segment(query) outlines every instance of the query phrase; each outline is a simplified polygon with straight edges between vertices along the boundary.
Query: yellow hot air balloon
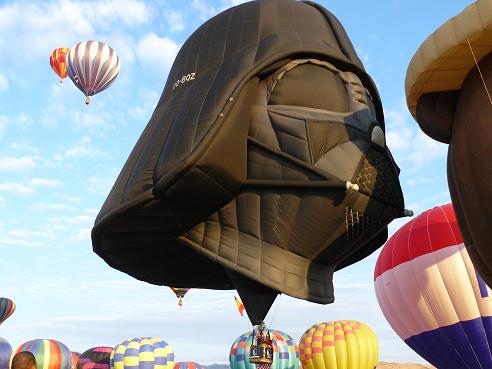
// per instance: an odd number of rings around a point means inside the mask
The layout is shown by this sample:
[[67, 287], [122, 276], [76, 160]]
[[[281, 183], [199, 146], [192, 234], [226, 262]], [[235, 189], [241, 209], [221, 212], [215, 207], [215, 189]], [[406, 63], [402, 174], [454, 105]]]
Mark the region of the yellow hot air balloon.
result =
[[305, 332], [301, 338], [299, 347], [301, 363], [303, 369], [373, 369], [377, 365], [379, 349], [376, 335], [369, 326], [361, 322], [352, 320], [344, 320], [340, 321], [332, 321], [321, 323], [314, 325]]

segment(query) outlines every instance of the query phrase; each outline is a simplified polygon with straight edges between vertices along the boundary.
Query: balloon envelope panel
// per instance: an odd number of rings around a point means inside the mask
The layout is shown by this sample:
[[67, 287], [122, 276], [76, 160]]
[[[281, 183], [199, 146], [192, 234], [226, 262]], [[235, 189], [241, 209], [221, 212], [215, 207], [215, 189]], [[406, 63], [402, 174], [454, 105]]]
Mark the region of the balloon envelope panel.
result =
[[492, 292], [474, 268], [462, 239], [452, 205], [448, 204], [436, 207], [421, 214], [406, 224], [391, 237], [382, 250], [375, 267], [375, 290], [380, 307], [389, 323], [398, 335], [415, 351], [432, 364], [443, 369], [468, 368], [472, 369], [485, 368], [492, 368], [492, 362], [490, 346], [492, 339]]
[[9, 364], [12, 352], [12, 348], [9, 342], [3, 338], [1, 336], [0, 339], [0, 369], [9, 369]]
[[37, 365], [37, 369], [72, 369], [72, 355], [70, 350], [62, 343], [58, 341], [50, 339], [35, 339], [24, 343], [18, 347], [13, 355], [14, 355], [22, 351], [28, 351], [34, 354]]
[[377, 365], [379, 350], [377, 337], [370, 327], [362, 322], [350, 320], [343, 320], [341, 321], [332, 321], [314, 325], [305, 332], [302, 337], [300, 343], [301, 361], [303, 369], [373, 369]]
[[109, 369], [110, 365], [110, 356], [114, 348], [107, 346], [97, 346], [89, 349], [82, 353], [79, 358], [77, 364], [77, 369]]
[[[270, 330], [270, 335], [272, 339], [273, 353], [273, 361], [270, 369], [297, 369], [300, 367], [299, 356], [300, 358], [298, 344], [287, 334], [276, 330]], [[231, 348], [229, 357], [230, 363], [232, 369], [256, 369], [256, 365], [249, 362], [250, 356], [250, 350], [252, 343], [252, 332], [247, 332], [239, 337], [233, 344]]]
[[174, 352], [172, 347], [160, 338], [142, 337], [137, 337], [127, 340], [116, 346], [111, 356], [111, 369], [173, 369], [174, 365]]
[[176, 362], [174, 365], [174, 369], [206, 369], [206, 366], [204, 366], [195, 362], [191, 362], [189, 361], [187, 362]]

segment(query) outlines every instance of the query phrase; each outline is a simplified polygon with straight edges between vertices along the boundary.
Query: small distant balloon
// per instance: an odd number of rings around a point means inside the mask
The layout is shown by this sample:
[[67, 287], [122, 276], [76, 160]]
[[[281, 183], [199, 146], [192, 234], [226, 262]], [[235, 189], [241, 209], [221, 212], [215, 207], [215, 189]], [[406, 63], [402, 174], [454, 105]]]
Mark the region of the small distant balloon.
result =
[[185, 295], [190, 289], [191, 288], [182, 288], [170, 287], [173, 292], [175, 293], [177, 298], [179, 298], [178, 305], [181, 306], [183, 305], [182, 299]]
[[110, 358], [113, 348], [108, 346], [97, 346], [89, 349], [83, 352], [79, 357], [76, 368], [79, 369], [109, 369], [110, 365]]
[[0, 297], [0, 324], [10, 317], [13, 313], [15, 310], [16, 306], [14, 302], [11, 299], [3, 297]]
[[137, 337], [128, 339], [115, 347], [111, 355], [110, 363], [111, 369], [174, 369], [174, 352], [172, 347], [160, 338], [142, 337]]
[[69, 77], [75, 85], [86, 97], [86, 104], [90, 104], [90, 97], [104, 90], [110, 86], [118, 76], [120, 72], [120, 60], [116, 53], [111, 47], [104, 43], [90, 40], [77, 43], [69, 50], [67, 57], [67, 71]]
[[37, 364], [37, 369], [72, 369], [72, 355], [70, 350], [62, 343], [56, 340], [50, 339], [36, 339], [34, 340], [28, 341], [20, 345], [13, 354], [12, 357], [16, 354], [22, 351], [29, 351], [35, 356]]
[[69, 50], [69, 48], [57, 48], [51, 53], [50, 58], [50, 63], [51, 67], [56, 74], [60, 77], [60, 83], [62, 83], [64, 78], [67, 77], [66, 57]]
[[9, 342], [3, 338], [1, 336], [0, 338], [0, 369], [9, 369], [9, 364], [10, 358], [12, 354], [12, 348]]

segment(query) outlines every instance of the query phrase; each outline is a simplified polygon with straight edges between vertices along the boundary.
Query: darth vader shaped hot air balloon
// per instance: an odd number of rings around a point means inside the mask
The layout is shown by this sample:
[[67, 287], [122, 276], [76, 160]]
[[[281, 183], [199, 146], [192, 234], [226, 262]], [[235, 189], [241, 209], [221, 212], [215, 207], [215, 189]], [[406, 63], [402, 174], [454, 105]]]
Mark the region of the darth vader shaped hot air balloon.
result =
[[403, 198], [398, 178], [399, 171], [386, 145], [382, 107], [376, 87], [366, 72], [341, 24], [330, 12], [315, 3], [290, 0], [265, 0], [245, 3], [225, 11], [206, 22], [185, 42], [177, 56], [156, 109], [121, 172], [96, 220], [92, 233], [93, 248], [109, 265], [147, 282], [162, 285], [217, 289], [237, 289], [253, 324], [260, 324], [279, 292], [322, 304], [334, 302], [332, 279], [334, 271], [361, 260], [383, 244], [387, 237], [387, 224], [404, 213]]

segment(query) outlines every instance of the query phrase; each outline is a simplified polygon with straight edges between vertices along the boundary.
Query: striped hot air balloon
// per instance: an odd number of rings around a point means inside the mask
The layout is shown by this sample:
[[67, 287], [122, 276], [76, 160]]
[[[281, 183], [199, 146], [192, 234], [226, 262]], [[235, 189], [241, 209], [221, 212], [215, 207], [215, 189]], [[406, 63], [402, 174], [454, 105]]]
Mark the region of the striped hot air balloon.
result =
[[344, 320], [340, 321], [331, 321], [314, 325], [305, 332], [302, 337], [300, 343], [301, 362], [303, 369], [371, 369], [375, 368], [378, 362], [379, 347], [376, 335], [369, 326], [361, 322], [352, 320]]
[[174, 352], [172, 347], [160, 338], [142, 337], [136, 337], [127, 340], [116, 346], [112, 352], [110, 361], [111, 369], [174, 369]]
[[109, 369], [110, 365], [110, 358], [113, 348], [108, 346], [97, 346], [89, 349], [83, 352], [79, 357], [77, 364], [77, 369]]
[[10, 317], [13, 313], [15, 310], [16, 306], [14, 302], [11, 299], [3, 297], [0, 297], [0, 324]]
[[183, 362], [176, 362], [174, 365], [174, 369], [206, 369], [206, 366], [204, 366], [195, 362], [187, 361]]
[[120, 72], [120, 60], [116, 53], [111, 47], [104, 43], [90, 40], [78, 43], [71, 48], [67, 55], [67, 69], [68, 75], [77, 88], [85, 94], [86, 98], [86, 104], [90, 103], [90, 97], [108, 88], [118, 76]]
[[34, 340], [28, 341], [20, 345], [13, 354], [12, 357], [19, 352], [24, 351], [29, 351], [36, 357], [37, 369], [72, 369], [72, 358], [71, 351], [61, 342], [51, 339], [36, 339]]
[[190, 289], [191, 288], [186, 288], [170, 287], [170, 288], [175, 294], [178, 299], [178, 305], [181, 306], [183, 305], [182, 299]]
[[416, 352], [426, 360], [440, 369], [492, 369], [491, 347], [492, 343], [492, 291], [484, 282], [473, 266], [463, 241], [451, 203], [443, 206], [438, 206], [419, 215], [400, 228], [387, 242], [380, 254], [375, 267], [375, 290], [380, 307], [389, 323], [398, 335]]
[[9, 342], [3, 338], [1, 336], [0, 339], [0, 369], [9, 369], [9, 364], [12, 353], [12, 348]]
[[[275, 330], [269, 330], [272, 340], [273, 352], [273, 361], [271, 365], [271, 369], [299, 369], [300, 365], [299, 358], [299, 349], [295, 341], [288, 334]], [[231, 369], [257, 369], [256, 364], [250, 363], [250, 349], [253, 341], [252, 332], [247, 332], [236, 339], [231, 348], [229, 358]]]
[[62, 83], [64, 78], [67, 77], [66, 57], [69, 50], [68, 48], [57, 48], [51, 53], [50, 58], [50, 63], [51, 67], [56, 74], [60, 77], [60, 83]]

